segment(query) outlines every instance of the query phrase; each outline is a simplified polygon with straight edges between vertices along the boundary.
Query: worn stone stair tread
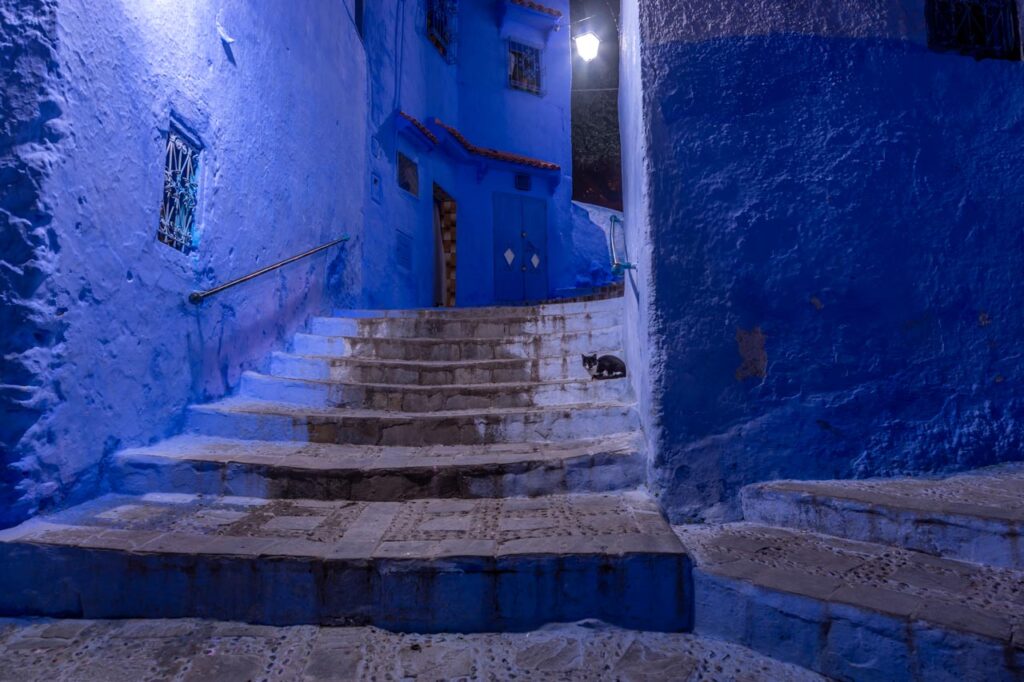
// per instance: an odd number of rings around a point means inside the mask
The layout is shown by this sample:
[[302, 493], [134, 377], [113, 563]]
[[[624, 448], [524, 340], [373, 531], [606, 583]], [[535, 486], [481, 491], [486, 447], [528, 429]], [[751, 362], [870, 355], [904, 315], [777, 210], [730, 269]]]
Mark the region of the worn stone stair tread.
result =
[[391, 501], [425, 498], [469, 498], [543, 495], [568, 492], [601, 492], [633, 488], [643, 483], [645, 465], [636, 433], [621, 433], [598, 439], [544, 443], [515, 443], [468, 446], [426, 446], [414, 447], [323, 444], [291, 441], [264, 441], [182, 435], [149, 447], [126, 450], [115, 454], [109, 477], [115, 491], [134, 495], [154, 491], [186, 491], [217, 495], [236, 495], [272, 498], [298, 498]]
[[311, 336], [355, 342], [375, 342], [384, 341], [397, 344], [434, 346], [439, 345], [464, 345], [475, 344], [498, 345], [521, 344], [527, 345], [545, 339], [550, 339], [556, 337], [576, 337], [591, 336], [608, 332], [621, 331], [621, 324], [610, 326], [590, 328], [585, 330], [562, 332], [563, 331], [496, 337], [453, 337], [449, 338], [433, 337], [414, 337], [392, 336], [374, 337], [370, 336], [321, 334], [309, 332], [302, 332], [298, 336]]
[[[370, 366], [399, 367], [414, 369], [454, 369], [462, 367], [479, 368], [501, 368], [519, 365], [527, 365], [542, 360], [566, 359], [564, 355], [539, 356], [485, 359], [435, 360], [374, 358], [361, 356], [345, 356], [287, 352], [273, 352], [276, 357], [305, 359], [328, 362], [339, 365], [345, 364]], [[620, 356], [624, 353], [618, 349], [604, 352]], [[573, 357], [572, 361], [578, 363], [582, 361], [577, 357]]]
[[637, 433], [619, 433], [599, 438], [547, 443], [505, 443], [473, 445], [386, 446], [312, 443], [289, 441], [262, 441], [187, 435], [174, 437], [150, 446], [123, 450], [114, 457], [121, 459], [163, 458], [177, 460], [203, 460], [213, 462], [235, 462], [271, 465], [286, 468], [325, 470], [345, 469], [360, 470], [434, 469], [451, 466], [484, 466], [535, 461], [554, 463], [589, 455], [602, 454], [632, 453], [639, 447]]
[[274, 500], [246, 497], [216, 497], [179, 493], [150, 493], [139, 496], [108, 494], [61, 512], [33, 519], [0, 534], [0, 542], [75, 546], [140, 553], [293, 556], [328, 559], [479, 557], [590, 554], [619, 556], [635, 552], [684, 555], [683, 545], [664, 520], [656, 503], [643, 492], [629, 491], [616, 494], [584, 494], [468, 500], [430, 499], [394, 502], [299, 500]]
[[19, 620], [0, 620], [0, 679], [24, 682], [67, 680], [78, 682], [113, 682], [113, 671], [146, 671], [146, 675], [115, 679], [180, 680], [224, 682], [231, 680], [273, 680], [315, 682], [390, 680], [622, 680], [653, 682], [708, 682], [713, 679], [749, 682], [825, 682], [818, 674], [764, 656], [734, 644], [684, 633], [643, 632], [618, 628], [594, 621], [553, 626], [529, 633], [433, 634], [401, 634], [370, 627], [267, 626], [193, 619], [141, 620]]
[[1024, 542], [1019, 541], [1024, 529], [1024, 464], [1017, 463], [988, 468], [943, 478], [904, 478], [832, 481], [776, 481], [749, 486], [743, 490], [742, 497], [745, 518], [750, 521], [826, 533], [857, 540], [884, 543], [948, 557], [1007, 567], [1024, 568]]
[[681, 631], [689, 627], [689, 559], [653, 499], [641, 492], [618, 493], [466, 500], [432, 499], [397, 502], [289, 500], [154, 493], [137, 496], [109, 494], [64, 511], [33, 519], [0, 534], [0, 614], [74, 615], [82, 617], [207, 617], [277, 624], [318, 623], [360, 623], [421, 632], [527, 630], [545, 623], [594, 618], [641, 629]]
[[[708, 617], [703, 625], [721, 633], [726, 615], [709, 610], [712, 604], [725, 611], [729, 600], [715, 601], [722, 593], [722, 585], [732, 583], [732, 589], [743, 591], [746, 599], [758, 600], [744, 585], [809, 599], [822, 605], [821, 617], [828, 619], [830, 609], [836, 612], [841, 605], [884, 616], [906, 624], [922, 622], [928, 627], [981, 637], [1013, 650], [1024, 661], [1024, 572], [958, 561], [873, 543], [848, 540], [831, 536], [748, 523], [678, 526], [674, 528], [695, 562], [696, 593], [709, 611], [697, 616], [698, 630], [702, 627], [702, 615]], [[735, 622], [723, 628], [743, 628], [742, 619], [732, 613]]]
[[[584, 387], [596, 384], [597, 380], [580, 378], [515, 382], [452, 384], [443, 385], [376, 383], [346, 380], [324, 379], [313, 379], [297, 377], [286, 377], [250, 371], [242, 374], [265, 381], [280, 382], [296, 382], [319, 386], [333, 386], [337, 385], [381, 391], [396, 391], [426, 393], [446, 392], [451, 393], [469, 392], [474, 393], [497, 393], [515, 391], [528, 391], [532, 389], [551, 387]], [[623, 384], [628, 381], [626, 378], [601, 380], [603, 384]], [[451, 363], [438, 363], [444, 366]]]
[[384, 419], [398, 422], [431, 421], [446, 418], [475, 417], [480, 418], [551, 413], [571, 413], [575, 411], [590, 409], [614, 409], [631, 410], [636, 403], [621, 401], [597, 402], [559, 405], [500, 408], [486, 408], [424, 412], [407, 412], [346, 408], [348, 407], [322, 408], [302, 406], [287, 403], [236, 397], [213, 403], [189, 406], [190, 410], [201, 412], [234, 412], [306, 418]]
[[498, 306], [455, 308], [428, 308], [416, 309], [372, 310], [348, 309], [335, 311], [332, 317], [355, 318], [380, 318], [384, 317], [399, 318], [412, 317], [442, 319], [459, 319], [472, 318], [487, 319], [495, 317], [517, 317], [532, 319], [538, 316], [557, 315], [586, 314], [597, 311], [612, 310], [621, 310], [624, 298], [619, 296], [600, 300], [580, 302], [561, 303], [550, 303], [528, 306]]

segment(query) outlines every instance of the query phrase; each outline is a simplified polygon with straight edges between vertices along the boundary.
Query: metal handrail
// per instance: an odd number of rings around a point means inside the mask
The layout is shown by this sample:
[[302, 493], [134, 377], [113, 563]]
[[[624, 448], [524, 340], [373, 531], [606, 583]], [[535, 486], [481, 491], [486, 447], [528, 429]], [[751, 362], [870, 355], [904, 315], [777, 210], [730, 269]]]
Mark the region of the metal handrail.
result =
[[340, 238], [261, 269], [206, 291], [193, 291], [187, 299], [194, 304], [199, 304], [209, 297], [237, 285], [248, 281], [289, 264], [307, 257], [346, 241], [351, 238], [347, 235]]
[[625, 245], [625, 233], [623, 221], [616, 215], [610, 216], [609, 237], [610, 254], [613, 266], [612, 273], [617, 276], [624, 273], [624, 271], [636, 269], [635, 265], [627, 261], [620, 261], [615, 246], [615, 227], [617, 223], [620, 227], [620, 231], [623, 236], [623, 241]]

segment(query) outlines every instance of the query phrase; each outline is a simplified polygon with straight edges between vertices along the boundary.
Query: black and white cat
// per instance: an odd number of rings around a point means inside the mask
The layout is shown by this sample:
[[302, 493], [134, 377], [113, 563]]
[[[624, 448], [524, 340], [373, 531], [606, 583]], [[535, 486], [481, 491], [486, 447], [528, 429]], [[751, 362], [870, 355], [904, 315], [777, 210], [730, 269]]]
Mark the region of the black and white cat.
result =
[[627, 375], [626, 365], [620, 358], [610, 355], [599, 356], [595, 353], [590, 355], [582, 354], [583, 366], [593, 379], [602, 380], [626, 377]]

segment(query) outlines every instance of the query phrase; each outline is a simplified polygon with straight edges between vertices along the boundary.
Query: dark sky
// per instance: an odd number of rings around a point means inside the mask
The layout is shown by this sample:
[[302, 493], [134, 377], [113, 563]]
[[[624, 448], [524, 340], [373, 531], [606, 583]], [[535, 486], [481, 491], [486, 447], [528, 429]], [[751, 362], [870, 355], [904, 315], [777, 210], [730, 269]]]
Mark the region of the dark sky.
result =
[[617, 103], [618, 93], [618, 24], [619, 0], [571, 0], [572, 36], [592, 31], [602, 39], [598, 59], [588, 63], [579, 58], [574, 51], [573, 71], [572, 122], [574, 199], [618, 209], [622, 209], [621, 166]]

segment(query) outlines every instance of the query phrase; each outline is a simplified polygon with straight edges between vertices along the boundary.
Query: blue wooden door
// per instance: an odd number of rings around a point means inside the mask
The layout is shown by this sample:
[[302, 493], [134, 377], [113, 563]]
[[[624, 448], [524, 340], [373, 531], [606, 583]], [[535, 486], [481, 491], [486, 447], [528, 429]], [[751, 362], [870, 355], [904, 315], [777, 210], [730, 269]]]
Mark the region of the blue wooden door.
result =
[[494, 198], [494, 272], [495, 298], [498, 302], [511, 303], [544, 300], [547, 296], [547, 201], [505, 193], [495, 193]]

